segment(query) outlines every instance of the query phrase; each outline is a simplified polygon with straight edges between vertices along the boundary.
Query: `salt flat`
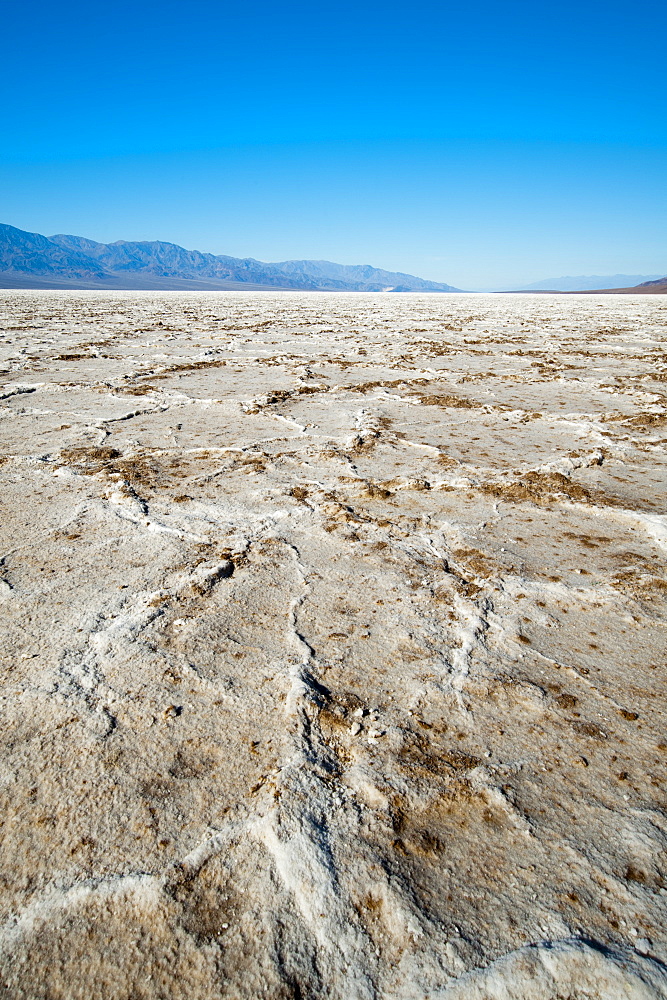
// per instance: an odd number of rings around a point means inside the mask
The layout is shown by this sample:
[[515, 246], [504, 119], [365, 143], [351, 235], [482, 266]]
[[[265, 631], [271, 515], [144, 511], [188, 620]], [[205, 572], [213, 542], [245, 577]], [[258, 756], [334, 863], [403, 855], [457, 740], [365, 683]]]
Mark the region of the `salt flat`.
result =
[[228, 293], [1, 292], [0, 497], [1, 708], [0, 978], [8, 998], [393, 1000], [533, 1000], [667, 997], [665, 761], [667, 382], [667, 302], [660, 297], [456, 296]]

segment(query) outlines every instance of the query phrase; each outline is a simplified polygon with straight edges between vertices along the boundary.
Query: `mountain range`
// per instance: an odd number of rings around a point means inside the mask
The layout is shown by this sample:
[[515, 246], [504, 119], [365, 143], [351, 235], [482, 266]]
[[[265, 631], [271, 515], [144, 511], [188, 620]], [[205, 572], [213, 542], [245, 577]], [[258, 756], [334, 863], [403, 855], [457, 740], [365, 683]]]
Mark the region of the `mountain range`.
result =
[[295, 260], [276, 263], [266, 263], [250, 258], [242, 258], [191, 251], [174, 244], [158, 241], [122, 241], [106, 244], [77, 236], [60, 234], [48, 237], [0, 223], [0, 288], [25, 288], [188, 290], [259, 289], [420, 292], [455, 292], [460, 290], [447, 284], [425, 280], [412, 275], [384, 270], [365, 265], [342, 265], [327, 261]]
[[[107, 245], [79, 236], [59, 234], [48, 237], [0, 223], [0, 288], [37, 288], [131, 290], [268, 290], [432, 292], [458, 292], [462, 289], [399, 272], [392, 272], [367, 265], [345, 265], [323, 260], [292, 260], [274, 263], [189, 250], [175, 244], [159, 241], [118, 241]], [[616, 275], [609, 276], [570, 276], [542, 280], [516, 290], [524, 292], [561, 292], [565, 293], [612, 292], [664, 293], [667, 289], [667, 279], [658, 275]]]

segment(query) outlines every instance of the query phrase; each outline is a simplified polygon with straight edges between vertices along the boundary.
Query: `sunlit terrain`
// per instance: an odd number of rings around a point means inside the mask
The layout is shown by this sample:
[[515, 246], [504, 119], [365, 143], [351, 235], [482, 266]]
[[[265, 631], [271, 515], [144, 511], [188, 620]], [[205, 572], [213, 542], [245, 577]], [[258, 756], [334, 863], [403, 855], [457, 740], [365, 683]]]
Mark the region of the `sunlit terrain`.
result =
[[659, 997], [667, 994], [665, 843], [667, 548], [667, 302], [662, 297], [0, 292], [0, 555], [2, 980], [9, 998], [370, 1000]]

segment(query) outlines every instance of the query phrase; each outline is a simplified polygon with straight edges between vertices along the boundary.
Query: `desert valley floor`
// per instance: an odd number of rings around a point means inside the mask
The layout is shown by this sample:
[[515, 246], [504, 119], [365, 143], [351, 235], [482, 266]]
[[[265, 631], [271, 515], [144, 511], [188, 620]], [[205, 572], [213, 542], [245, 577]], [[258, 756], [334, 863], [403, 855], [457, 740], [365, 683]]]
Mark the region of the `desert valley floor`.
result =
[[0, 984], [9, 1000], [613, 1000], [667, 997], [666, 639], [667, 301], [663, 296], [360, 295], [301, 293], [2, 292], [0, 296], [0, 905]]

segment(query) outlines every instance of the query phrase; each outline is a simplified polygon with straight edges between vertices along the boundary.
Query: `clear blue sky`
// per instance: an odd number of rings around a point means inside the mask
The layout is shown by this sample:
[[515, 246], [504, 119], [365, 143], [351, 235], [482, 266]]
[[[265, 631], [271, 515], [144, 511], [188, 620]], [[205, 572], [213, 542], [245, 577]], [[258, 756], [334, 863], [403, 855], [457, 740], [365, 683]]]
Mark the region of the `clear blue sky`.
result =
[[0, 127], [0, 221], [44, 233], [71, 232], [97, 239], [164, 239], [193, 248], [269, 260], [303, 257], [366, 262], [468, 287], [511, 285], [562, 274], [667, 273], [667, 57], [667, 3], [650, 0], [643, 5], [569, 0], [548, 5], [522, 0], [473, 4], [368, 2], [311, 3], [119, 2], [108, 5], [48, 2], [14, 3], [4, 14]]

